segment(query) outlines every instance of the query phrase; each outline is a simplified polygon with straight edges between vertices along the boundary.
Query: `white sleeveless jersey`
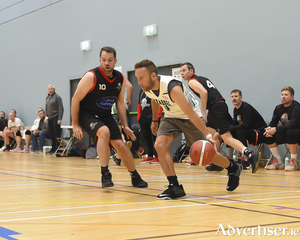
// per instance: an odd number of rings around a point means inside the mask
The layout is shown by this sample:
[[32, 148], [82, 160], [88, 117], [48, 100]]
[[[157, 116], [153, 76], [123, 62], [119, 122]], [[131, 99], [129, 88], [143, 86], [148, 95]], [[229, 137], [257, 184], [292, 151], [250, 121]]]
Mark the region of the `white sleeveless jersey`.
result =
[[[155, 95], [152, 90], [145, 92], [147, 96], [162, 107], [164, 111], [164, 117], [169, 118], [188, 119], [187, 115], [182, 111], [178, 104], [172, 101], [169, 94], [168, 90], [168, 86], [171, 81], [174, 80], [181, 82], [182, 82], [181, 80], [170, 76], [159, 75], [160, 79], [160, 83], [159, 96]], [[199, 117], [202, 117], [200, 106], [198, 101], [193, 95], [190, 89], [184, 86], [184, 84], [182, 83], [183, 91], [187, 99], [188, 100], [192, 107]]]

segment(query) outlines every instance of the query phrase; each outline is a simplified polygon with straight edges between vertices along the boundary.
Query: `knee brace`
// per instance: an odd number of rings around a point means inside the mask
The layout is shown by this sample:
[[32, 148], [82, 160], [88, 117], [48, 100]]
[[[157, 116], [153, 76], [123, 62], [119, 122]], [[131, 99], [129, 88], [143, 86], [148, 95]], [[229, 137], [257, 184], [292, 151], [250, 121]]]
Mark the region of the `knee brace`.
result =
[[15, 135], [21, 137], [21, 133], [20, 130], [18, 130]]
[[31, 135], [31, 131], [30, 130], [26, 130], [25, 133], [25, 135]]

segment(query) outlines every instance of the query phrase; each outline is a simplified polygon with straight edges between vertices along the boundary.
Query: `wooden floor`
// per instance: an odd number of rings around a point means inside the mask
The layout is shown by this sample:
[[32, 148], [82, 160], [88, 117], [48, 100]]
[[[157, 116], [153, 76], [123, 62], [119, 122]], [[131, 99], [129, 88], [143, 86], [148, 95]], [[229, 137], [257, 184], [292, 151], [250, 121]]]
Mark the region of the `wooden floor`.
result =
[[298, 239], [291, 234], [300, 234], [300, 213], [300, 172], [268, 171], [261, 167], [255, 175], [249, 170], [242, 173], [240, 186], [233, 192], [226, 192], [227, 175], [225, 170], [219, 173], [209, 173], [203, 167], [195, 166], [188, 166], [184, 163], [175, 163], [177, 175], [187, 194], [185, 198], [177, 200], [157, 200], [156, 196], [165, 189], [167, 181], [158, 164], [139, 163], [139, 159], [135, 159], [137, 169], [144, 179], [149, 182], [149, 187], [145, 189], [139, 189], [131, 186], [130, 177], [126, 169], [122, 166], [117, 166], [110, 159], [110, 169], [113, 175], [114, 187], [106, 189], [101, 189], [99, 166], [98, 160], [91, 160], [78, 157], [60, 158], [39, 154], [7, 153], [1, 151], [0, 156], [0, 240], [7, 231], [20, 233], [16, 235], [11, 235], [12, 239], [26, 240], [105, 239], [166, 239], [224, 239], [224, 235], [230, 233], [229, 239], [256, 239], [264, 235], [263, 239], [274, 239], [275, 233], [272, 229], [278, 228], [277, 233], [283, 239]]

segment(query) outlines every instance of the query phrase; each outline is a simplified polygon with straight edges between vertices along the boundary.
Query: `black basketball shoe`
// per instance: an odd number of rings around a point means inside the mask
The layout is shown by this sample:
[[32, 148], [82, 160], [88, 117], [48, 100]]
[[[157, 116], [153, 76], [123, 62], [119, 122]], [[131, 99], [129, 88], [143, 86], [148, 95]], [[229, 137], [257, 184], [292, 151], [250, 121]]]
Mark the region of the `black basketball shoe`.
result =
[[121, 164], [121, 159], [117, 158], [115, 153], [113, 156], [113, 159], [116, 164], [116, 165], [120, 166]]
[[252, 153], [251, 157], [247, 160], [249, 160], [251, 164], [252, 172], [253, 174], [256, 173], [257, 169], [258, 171], [260, 161], [261, 159], [261, 153], [259, 152], [254, 152], [256, 153]]
[[135, 187], [141, 188], [145, 188], [148, 187], [148, 183], [143, 180], [140, 176], [140, 175], [136, 176], [132, 176], [131, 179], [132, 185]]
[[157, 199], [165, 199], [163, 200], [174, 199], [179, 198], [185, 196], [186, 194], [184, 190], [182, 185], [178, 186], [176, 186], [172, 184], [170, 184], [166, 190], [162, 193], [157, 196]]
[[112, 181], [112, 176], [110, 172], [105, 172], [107, 173], [102, 174], [101, 180], [102, 182], [102, 188], [109, 187], [115, 186], [114, 185]]
[[205, 166], [205, 169], [208, 171], [221, 171], [225, 168], [216, 165], [212, 163], [210, 164]]
[[240, 176], [242, 172], [243, 168], [243, 166], [242, 165], [237, 163], [238, 168], [237, 169], [235, 172], [231, 173], [228, 172], [228, 175], [229, 179], [227, 185], [227, 191], [233, 191], [239, 186]]

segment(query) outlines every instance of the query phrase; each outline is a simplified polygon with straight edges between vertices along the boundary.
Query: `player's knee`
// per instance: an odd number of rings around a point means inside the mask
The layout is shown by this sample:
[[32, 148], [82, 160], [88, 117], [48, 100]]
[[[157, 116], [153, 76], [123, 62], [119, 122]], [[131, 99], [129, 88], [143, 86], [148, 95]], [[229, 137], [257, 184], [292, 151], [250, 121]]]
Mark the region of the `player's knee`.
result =
[[107, 126], [104, 126], [98, 129], [96, 134], [99, 140], [100, 137], [101, 138], [109, 138], [110, 136], [110, 132]]

